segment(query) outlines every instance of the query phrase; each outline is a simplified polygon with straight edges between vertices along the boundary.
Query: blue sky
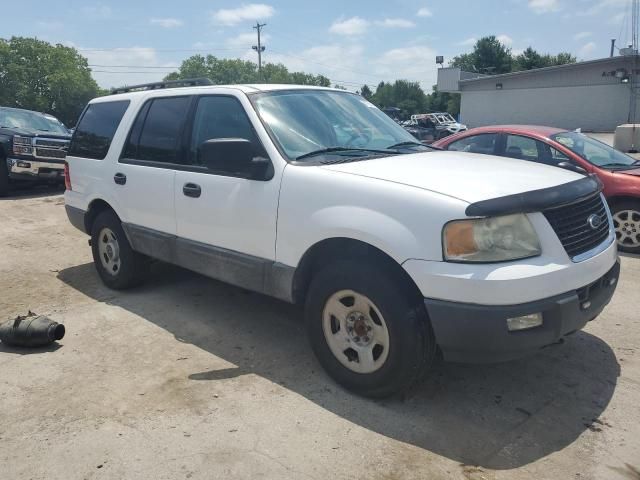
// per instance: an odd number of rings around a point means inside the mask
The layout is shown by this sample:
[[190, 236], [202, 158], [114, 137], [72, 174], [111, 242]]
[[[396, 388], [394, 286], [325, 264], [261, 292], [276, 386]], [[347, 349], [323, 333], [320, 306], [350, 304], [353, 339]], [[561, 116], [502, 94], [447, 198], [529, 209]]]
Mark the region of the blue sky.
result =
[[210, 53], [217, 56], [258, 60], [251, 47], [255, 42], [255, 31], [252, 26], [257, 20], [268, 25], [263, 30], [265, 46], [264, 61], [285, 63], [290, 69], [323, 74], [353, 90], [365, 82], [372, 86], [383, 80], [403, 78], [420, 82], [427, 90], [436, 80], [435, 55], [444, 55], [446, 61], [457, 54], [470, 50], [474, 40], [484, 35], [495, 34], [516, 53], [530, 45], [542, 52], [569, 51], [582, 60], [608, 56], [611, 38], [617, 38], [619, 46], [630, 41], [630, 0], [388, 0], [348, 1], [258, 0], [242, 2], [223, 0], [186, 0], [182, 2], [159, 0], [153, 2], [72, 0], [54, 3], [40, 0], [24, 0], [3, 4], [3, 18], [12, 20], [0, 22], [0, 37], [31, 36], [76, 47], [88, 58], [99, 85], [106, 87], [159, 80], [183, 59], [195, 53]]

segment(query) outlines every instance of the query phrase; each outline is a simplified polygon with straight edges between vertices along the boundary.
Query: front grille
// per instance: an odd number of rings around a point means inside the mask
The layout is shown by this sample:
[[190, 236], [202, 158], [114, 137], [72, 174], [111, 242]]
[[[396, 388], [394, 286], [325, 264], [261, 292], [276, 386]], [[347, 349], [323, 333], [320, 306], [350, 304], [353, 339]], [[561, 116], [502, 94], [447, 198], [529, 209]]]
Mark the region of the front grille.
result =
[[64, 150], [48, 148], [38, 148], [38, 146], [35, 150], [35, 155], [38, 157], [54, 158], [58, 159], [62, 159], [66, 157], [66, 151]]
[[[546, 210], [543, 213], [551, 225], [564, 247], [568, 255], [573, 258], [596, 247], [605, 241], [609, 235], [609, 221], [605, 205], [599, 193], [598, 194], [571, 204]], [[588, 220], [595, 215], [599, 219], [599, 223]]]
[[35, 138], [35, 158], [65, 159], [69, 142], [65, 140]]
[[65, 140], [55, 140], [51, 139], [51, 140], [40, 138], [36, 138], [35, 142], [36, 146], [48, 147], [52, 147], [57, 148], [65, 146], [69, 143]]

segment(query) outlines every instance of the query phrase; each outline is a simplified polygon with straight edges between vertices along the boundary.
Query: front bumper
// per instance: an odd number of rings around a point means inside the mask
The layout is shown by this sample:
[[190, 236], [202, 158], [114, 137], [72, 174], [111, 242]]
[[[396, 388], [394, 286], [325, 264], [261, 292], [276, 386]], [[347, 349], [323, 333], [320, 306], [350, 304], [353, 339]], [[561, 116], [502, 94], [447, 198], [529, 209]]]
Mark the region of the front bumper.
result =
[[[522, 304], [493, 306], [459, 303], [441, 300], [425, 299], [425, 303], [437, 342], [443, 353], [445, 361], [483, 363], [505, 361], [528, 355], [545, 346], [555, 343], [561, 338], [584, 327], [586, 323], [598, 316], [611, 299], [617, 285], [620, 269], [619, 260], [604, 276], [581, 288], [556, 296]], [[543, 319], [542, 325], [530, 329], [512, 332], [507, 329], [507, 319], [531, 314], [541, 312]]]
[[64, 180], [64, 160], [42, 160], [30, 159], [8, 158], [7, 165], [10, 178], [17, 180]]

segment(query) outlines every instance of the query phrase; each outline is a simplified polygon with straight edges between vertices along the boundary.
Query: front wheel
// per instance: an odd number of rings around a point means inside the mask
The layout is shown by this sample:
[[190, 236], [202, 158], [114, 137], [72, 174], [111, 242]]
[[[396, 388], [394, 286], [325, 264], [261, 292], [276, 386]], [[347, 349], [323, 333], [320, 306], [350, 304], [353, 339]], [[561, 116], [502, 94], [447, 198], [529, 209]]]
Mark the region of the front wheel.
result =
[[308, 293], [305, 314], [310, 342], [322, 366], [337, 382], [359, 394], [374, 397], [384, 397], [408, 389], [422, 377], [433, 360], [436, 348], [434, 339], [424, 306], [412, 300], [403, 283], [383, 269], [353, 261], [340, 261], [329, 265], [313, 277]]
[[93, 224], [91, 232], [91, 242], [94, 264], [99, 275], [107, 287], [118, 290], [129, 288], [142, 283], [148, 270], [148, 258], [136, 252], [131, 248], [120, 221], [116, 214], [109, 210], [99, 214]]
[[621, 251], [638, 254], [640, 251], [640, 202], [625, 201], [614, 205], [612, 209], [612, 214], [618, 246]]
[[9, 178], [8, 167], [5, 159], [0, 156], [0, 197], [7, 195], [9, 188]]

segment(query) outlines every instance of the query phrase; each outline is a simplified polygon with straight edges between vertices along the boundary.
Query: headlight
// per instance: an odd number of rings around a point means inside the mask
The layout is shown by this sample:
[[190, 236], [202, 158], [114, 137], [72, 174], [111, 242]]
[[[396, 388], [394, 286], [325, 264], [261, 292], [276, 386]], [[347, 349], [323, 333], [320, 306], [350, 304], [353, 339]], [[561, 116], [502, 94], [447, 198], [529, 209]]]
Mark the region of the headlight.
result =
[[17, 155], [33, 155], [32, 139], [29, 137], [24, 137], [16, 135], [13, 138], [13, 153]]
[[520, 259], [540, 255], [541, 249], [537, 235], [527, 216], [523, 214], [515, 214], [505, 216], [455, 221], [448, 223], [443, 230], [443, 246], [445, 260], [463, 262], [496, 262]]

